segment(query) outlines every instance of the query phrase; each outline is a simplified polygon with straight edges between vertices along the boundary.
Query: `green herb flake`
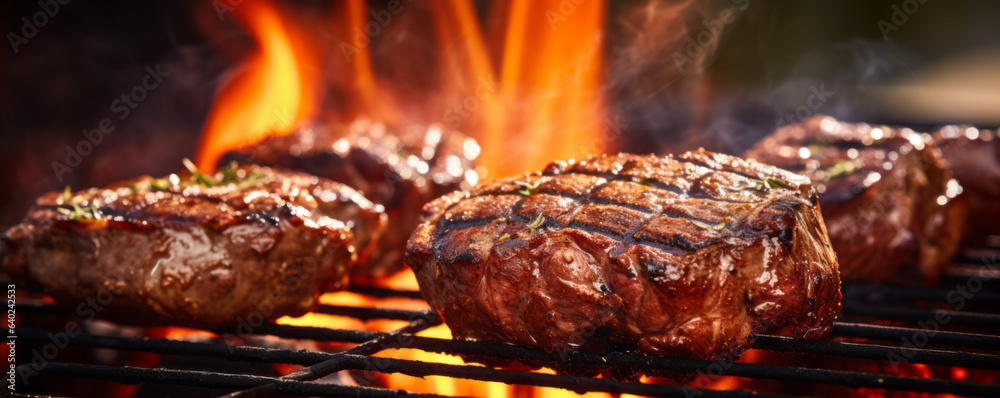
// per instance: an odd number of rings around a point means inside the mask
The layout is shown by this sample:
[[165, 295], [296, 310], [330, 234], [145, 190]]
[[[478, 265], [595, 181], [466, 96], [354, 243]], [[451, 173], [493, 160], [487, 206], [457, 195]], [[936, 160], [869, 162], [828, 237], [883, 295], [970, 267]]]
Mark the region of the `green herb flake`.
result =
[[691, 219], [693, 220], [688, 220], [692, 223], [702, 229], [708, 229], [712, 227], [708, 224], [695, 220]]
[[220, 185], [227, 185], [232, 183], [236, 183], [240, 181], [238, 170], [238, 164], [234, 161], [227, 166], [222, 168], [220, 171], [222, 175], [222, 179], [220, 181]]
[[518, 193], [524, 196], [530, 196], [538, 190], [538, 186], [542, 181], [537, 181], [533, 184], [517, 181], [516, 183], [522, 188], [518, 190]]
[[92, 200], [89, 206], [81, 207], [78, 201], [73, 201], [66, 207], [60, 207], [56, 208], [56, 211], [63, 215], [68, 216], [71, 220], [95, 219], [99, 216], [99, 210], [97, 206]]
[[169, 191], [170, 186], [170, 182], [166, 179], [161, 178], [157, 178], [150, 181], [150, 190], [154, 191], [163, 192]]
[[770, 188], [788, 188], [788, 185], [782, 181], [774, 178], [768, 177], [764, 179], [764, 181], [768, 186]]
[[843, 160], [825, 170], [826, 177], [829, 179], [836, 178], [841, 176], [850, 174], [859, 169], [859, 168], [855, 162], [851, 160]]
[[267, 175], [262, 172], [258, 170], [252, 170], [246, 174], [246, 175], [239, 183], [241, 187], [253, 186], [259, 184]]
[[632, 182], [638, 184], [647, 186], [651, 185], [652, 179], [644, 177], [633, 176], [632, 178]]
[[528, 226], [531, 231], [532, 235], [538, 235], [539, 231], [543, 226], [546, 220], [544, 216], [540, 213], [537, 217], [532, 223], [528, 224]]
[[209, 187], [214, 186], [220, 183], [212, 177], [206, 174], [199, 171], [195, 164], [188, 158], [182, 159], [182, 163], [186, 169], [190, 172], [194, 181], [198, 183]]
[[761, 180], [752, 180], [752, 184], [751, 188], [759, 192], [763, 193], [768, 191], [769, 190], [769, 186], [768, 185], [765, 181]]

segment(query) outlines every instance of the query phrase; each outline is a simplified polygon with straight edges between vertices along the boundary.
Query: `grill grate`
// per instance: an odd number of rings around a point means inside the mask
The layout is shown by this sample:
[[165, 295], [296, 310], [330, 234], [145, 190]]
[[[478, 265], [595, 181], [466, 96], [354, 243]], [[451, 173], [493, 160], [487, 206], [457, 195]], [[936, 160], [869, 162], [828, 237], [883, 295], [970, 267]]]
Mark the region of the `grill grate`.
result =
[[[597, 370], [629, 376], [639, 370], [650, 375], [671, 375], [702, 372], [707, 374], [714, 364], [719, 374], [743, 378], [903, 391], [945, 393], [969, 396], [1000, 396], [1000, 385], [809, 367], [736, 362], [718, 366], [718, 362], [647, 356], [627, 350], [611, 350], [603, 354], [588, 352], [552, 353], [494, 342], [473, 342], [414, 336], [419, 332], [441, 323], [434, 312], [324, 305], [314, 312], [355, 318], [363, 321], [380, 319], [408, 321], [407, 325], [391, 333], [271, 324], [254, 328], [254, 335], [356, 345], [339, 353], [224, 344], [222, 337], [191, 341], [83, 334], [68, 338], [68, 346], [197, 358], [213, 358], [239, 362], [300, 365], [305, 367], [282, 377], [191, 370], [51, 362], [39, 373], [45, 376], [100, 379], [122, 384], [178, 385], [228, 391], [232, 397], [284, 395], [299, 396], [434, 396], [366, 386], [331, 384], [320, 379], [344, 370], [398, 373], [419, 377], [431, 375], [565, 389], [580, 392], [624, 393], [649, 396], [756, 397], [784, 396], [740, 390], [716, 391], [682, 386], [644, 383], [624, 377], [622, 381], [578, 375]], [[890, 362], [893, 356], [905, 355], [908, 363], [1000, 371], [1000, 316], [995, 309], [1000, 302], [1000, 276], [975, 271], [993, 270], [996, 256], [962, 264], [935, 288], [854, 285], [844, 287], [844, 309], [829, 338], [813, 341], [774, 336], [757, 336], [753, 348], [774, 352]], [[469, 365], [452, 365], [373, 356], [379, 352], [396, 347], [564, 369], [567, 374], [553, 374]], [[17, 331], [22, 353], [48, 341], [51, 331], [24, 325]], [[363, 287], [351, 291], [375, 298], [419, 298], [419, 292]], [[61, 309], [40, 302], [18, 303], [18, 314], [60, 316]], [[948, 293], [972, 282], [975, 277], [979, 287], [958, 310]], [[929, 321], [948, 315], [947, 321], [929, 329]], [[903, 345], [921, 335], [919, 347]], [[892, 326], [878, 324], [885, 320], [898, 321]]]

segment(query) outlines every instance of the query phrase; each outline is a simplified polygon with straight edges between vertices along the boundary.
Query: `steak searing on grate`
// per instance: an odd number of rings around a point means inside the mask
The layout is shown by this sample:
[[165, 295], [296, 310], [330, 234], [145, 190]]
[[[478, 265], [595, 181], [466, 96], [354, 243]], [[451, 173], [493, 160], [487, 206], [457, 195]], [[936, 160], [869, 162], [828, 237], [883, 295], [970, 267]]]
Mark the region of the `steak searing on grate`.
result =
[[828, 116], [817, 116], [800, 123], [783, 127], [746, 152], [744, 156], [805, 175], [812, 180], [819, 194], [823, 212], [844, 281], [882, 281], [905, 282], [935, 281], [958, 249], [965, 207], [951, 200], [947, 188], [952, 175], [947, 163], [927, 135], [904, 129], [840, 122]]
[[1000, 140], [991, 129], [981, 131], [971, 126], [952, 126], [941, 127], [934, 135], [935, 143], [941, 150], [959, 184], [949, 184], [948, 190], [961, 190], [961, 197], [969, 204], [962, 239], [966, 247], [981, 247], [990, 245], [990, 236], [1000, 237], [1000, 207], [997, 203], [1000, 198]]
[[305, 313], [315, 305], [321, 292], [343, 288], [356, 258], [371, 249], [386, 223], [386, 217], [356, 191], [341, 184], [304, 174], [253, 166], [224, 169], [218, 176], [195, 174], [156, 179], [146, 176], [103, 189], [94, 188], [77, 192], [52, 192], [39, 198], [22, 223], [11, 228], [4, 236], [8, 249], [5, 270], [18, 281], [42, 288], [70, 312], [79, 315], [78, 304], [98, 299], [102, 307], [97, 316], [126, 324], [212, 327], [234, 325], [240, 318], [249, 322]]
[[273, 165], [305, 172], [346, 184], [359, 191], [374, 202], [384, 206], [392, 226], [381, 239], [371, 258], [365, 259], [353, 270], [351, 278], [353, 282], [366, 284], [375, 283], [404, 268], [402, 259], [408, 237], [419, 221], [422, 206], [431, 200], [454, 190], [470, 188], [476, 181], [473, 162], [480, 152], [476, 141], [457, 132], [434, 127], [422, 128], [417, 126], [388, 128], [383, 124], [358, 121], [345, 127], [330, 129], [320, 128], [299, 130], [293, 135], [269, 138], [250, 147], [228, 153], [222, 157], [221, 165], [233, 160], [240, 162]]
[[414, 269], [423, 295], [443, 317], [457, 339], [500, 340], [551, 351], [579, 347], [599, 328], [609, 328], [614, 338], [650, 353], [707, 359], [744, 351], [753, 332], [810, 338], [825, 337], [840, 307], [840, 280], [837, 266], [809, 179], [769, 166], [726, 155], [700, 151], [665, 157], [631, 155], [599, 156], [576, 162], [555, 162], [542, 172], [494, 181], [467, 192], [455, 192], [426, 205], [427, 216], [408, 241], [406, 263]]

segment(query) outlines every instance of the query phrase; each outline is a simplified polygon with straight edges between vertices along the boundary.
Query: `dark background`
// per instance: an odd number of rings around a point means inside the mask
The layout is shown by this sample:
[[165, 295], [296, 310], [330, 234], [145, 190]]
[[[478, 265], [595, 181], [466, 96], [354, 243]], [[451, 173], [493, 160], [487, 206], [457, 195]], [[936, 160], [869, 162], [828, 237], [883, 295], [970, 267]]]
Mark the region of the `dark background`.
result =
[[[607, 37], [607, 88], [613, 112], [628, 123], [619, 146], [629, 151], [675, 151], [696, 145], [737, 154], [768, 132], [788, 114], [805, 104], [813, 86], [835, 93], [815, 111], [849, 120], [929, 126], [942, 123], [971, 122], [987, 128], [1000, 124], [1000, 111], [991, 110], [981, 94], [999, 93], [1000, 67], [987, 56], [967, 58], [970, 54], [993, 54], [1000, 49], [1000, 2], [926, 0], [911, 16], [885, 39], [878, 25], [880, 19], [892, 24], [893, 5], [904, 7], [904, 1], [853, 0], [821, 2], [753, 1], [735, 22], [726, 26], [715, 50], [708, 52], [701, 68], [678, 73], [671, 55], [703, 29], [702, 23], [718, 17], [720, 10], [741, 2], [717, 1], [707, 6], [690, 3], [678, 29], [673, 28], [674, 19], [641, 14], [655, 5], [680, 7], [683, 2], [623, 1], [609, 5]], [[70, 0], [15, 54], [7, 39], [0, 48], [0, 121], [0, 166], [5, 170], [0, 185], [0, 228], [18, 221], [38, 194], [68, 185], [80, 189], [146, 174], [161, 175], [178, 170], [179, 158], [192, 156], [218, 84], [252, 44], [231, 18], [220, 22], [207, 1], [141, 1], [90, 2]], [[932, 109], [958, 110], [929, 113], [905, 102], [913, 97], [893, 89], [914, 84], [928, 83], [932, 108], [935, 89], [954, 87], [960, 100], [965, 91], [979, 90], [978, 103], [987, 109], [972, 113], [954, 97]], [[60, 182], [52, 166], [53, 161], [65, 162], [66, 148], [85, 138], [80, 131], [94, 129], [105, 116], [115, 121], [116, 128]], [[109, 105], [144, 79], [146, 67], [158, 65], [171, 75], [122, 121]], [[41, 9], [37, 1], [4, 1], [0, 31], [21, 33], [23, 16], [29, 18]], [[679, 38], [646, 38], [642, 46], [636, 45], [634, 27], [646, 23], [646, 34], [682, 32]], [[480, 0], [476, 8], [483, 12], [490, 7]], [[952, 69], [939, 67], [952, 61]]]

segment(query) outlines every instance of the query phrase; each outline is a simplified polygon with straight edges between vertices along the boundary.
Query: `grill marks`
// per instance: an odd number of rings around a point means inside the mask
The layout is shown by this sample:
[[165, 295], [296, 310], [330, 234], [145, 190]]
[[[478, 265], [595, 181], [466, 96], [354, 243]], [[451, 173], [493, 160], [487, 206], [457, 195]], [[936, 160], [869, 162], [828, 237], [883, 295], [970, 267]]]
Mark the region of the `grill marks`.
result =
[[435, 233], [438, 237], [452, 231], [499, 222], [510, 224], [529, 224], [541, 214], [548, 229], [573, 228], [607, 236], [624, 243], [644, 245], [675, 253], [703, 248], [728, 237], [759, 234], [751, 229], [736, 228], [748, 209], [794, 191], [800, 181], [770, 172], [766, 178], [777, 178], [793, 189], [759, 189], [750, 175], [755, 164], [722, 165], [710, 159], [679, 160], [649, 156], [595, 157], [576, 164], [554, 164], [543, 173], [529, 174], [520, 179], [499, 180], [482, 186], [472, 192], [469, 197], [452, 204], [438, 223]]
[[[708, 168], [683, 161], [692, 154], [661, 158], [635, 155], [597, 156], [575, 164], [556, 162], [540, 173], [496, 181], [469, 192], [457, 192], [426, 205], [427, 217], [410, 238], [405, 259], [414, 271], [424, 296], [446, 321], [456, 339], [499, 340], [554, 352], [587, 345], [594, 329], [608, 330], [601, 338], [636, 344], [640, 352], [711, 360], [742, 351], [750, 344], [753, 332], [811, 338], [823, 337], [840, 308], [836, 259], [829, 246], [808, 180], [778, 169], [722, 155], [699, 152]], [[741, 174], [756, 175], [758, 181], [772, 183], [744, 192], [750, 179]], [[812, 286], [812, 274], [823, 273], [821, 286]]]

